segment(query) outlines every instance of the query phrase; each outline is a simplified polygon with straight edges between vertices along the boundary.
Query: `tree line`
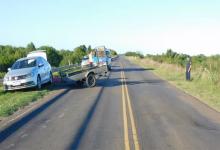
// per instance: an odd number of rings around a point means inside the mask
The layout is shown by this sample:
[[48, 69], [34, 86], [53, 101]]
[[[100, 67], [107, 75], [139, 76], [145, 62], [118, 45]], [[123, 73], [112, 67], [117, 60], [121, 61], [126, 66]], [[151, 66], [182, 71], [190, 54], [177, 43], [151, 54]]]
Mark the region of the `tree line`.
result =
[[[64, 65], [80, 63], [83, 57], [84, 56], [91, 52], [93, 50], [91, 47], [91, 46], [86, 47], [85, 45], [81, 45], [77, 47], [72, 50], [63, 49], [59, 50], [51, 46], [41, 46], [37, 48], [35, 46], [31, 41], [26, 47], [16, 47], [9, 45], [0, 45], [0, 72], [7, 72], [7, 68], [11, 67], [14, 62], [18, 59], [26, 56], [29, 52], [37, 50], [46, 50], [48, 61], [51, 65], [51, 66], [56, 67]], [[111, 50], [111, 54], [113, 55], [117, 55], [117, 53], [115, 50]]]
[[147, 59], [148, 58], [154, 59], [153, 60], [161, 63], [165, 62], [166, 63], [172, 64], [176, 64], [183, 67], [185, 66], [188, 60], [188, 58], [191, 59], [192, 63], [194, 68], [198, 68], [200, 67], [205, 68], [211, 71], [219, 71], [220, 73], [220, 67], [219, 69], [220, 61], [220, 55], [218, 55], [206, 56], [202, 54], [191, 56], [186, 54], [182, 54], [175, 52], [171, 49], [168, 49], [165, 53], [158, 55], [146, 55]]
[[173, 49], [168, 49], [165, 53], [154, 55], [150, 54], [146, 54], [145, 56], [139, 52], [126, 52], [125, 55], [128, 56], [133, 56], [141, 58], [149, 58], [155, 61], [162, 63], [176, 64], [180, 66], [184, 67], [186, 63], [188, 58], [191, 59], [192, 62], [194, 66], [201, 66], [205, 68], [208, 68], [212, 70], [220, 70], [219, 66], [220, 64], [220, 55], [218, 55], [206, 56], [202, 54], [193, 56], [191, 56], [187, 54], [178, 53], [172, 50]]
[[139, 52], [127, 52], [126, 51], [125, 56], [129, 56], [141, 58], [144, 58], [144, 55]]

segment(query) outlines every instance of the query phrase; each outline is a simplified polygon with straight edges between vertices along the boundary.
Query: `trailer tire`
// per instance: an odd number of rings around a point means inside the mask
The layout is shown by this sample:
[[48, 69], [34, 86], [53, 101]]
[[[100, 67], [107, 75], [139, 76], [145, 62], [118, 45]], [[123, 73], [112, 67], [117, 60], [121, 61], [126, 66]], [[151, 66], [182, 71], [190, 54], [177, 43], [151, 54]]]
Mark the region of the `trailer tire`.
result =
[[90, 88], [95, 86], [96, 84], [96, 78], [94, 73], [92, 73], [88, 74], [88, 76], [86, 78], [86, 86]]

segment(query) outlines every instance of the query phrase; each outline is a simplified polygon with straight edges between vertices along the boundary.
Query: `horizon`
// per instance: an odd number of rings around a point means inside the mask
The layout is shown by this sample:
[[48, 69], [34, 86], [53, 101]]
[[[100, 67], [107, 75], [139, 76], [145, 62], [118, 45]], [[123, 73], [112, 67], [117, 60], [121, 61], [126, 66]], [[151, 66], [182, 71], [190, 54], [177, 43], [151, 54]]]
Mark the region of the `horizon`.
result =
[[93, 48], [100, 45], [104, 45], [108, 48], [116, 50], [120, 53], [124, 53], [128, 51], [139, 51], [145, 54], [163, 54], [167, 49], [171, 49], [176, 52], [193, 55], [203, 54], [207, 56], [220, 54], [220, 45], [218, 39], [220, 39], [220, 12], [219, 8], [220, 4], [217, 0], [205, 1], [200, 1], [196, 0], [192, 2], [189, 0], [184, 1], [176, 0], [172, 0], [165, 2], [161, 0], [155, 1], [149, 1], [140, 0], [135, 2], [122, 0], [116, 1], [117, 0], [109, 1], [89, 0], [81, 1], [77, 0], [73, 1], [67, 0], [54, 3], [52, 0], [45, 1], [41, 0], [32, 2], [27, 0], [23, 0], [18, 2], [12, 1], [6, 1], [0, 2], [0, 11], [1, 15], [0, 18], [4, 23], [0, 24], [0, 45], [8, 45], [25, 47], [31, 41], [38, 47], [45, 45], [50, 45], [57, 49], [67, 49], [71, 50], [80, 45], [91, 45]]

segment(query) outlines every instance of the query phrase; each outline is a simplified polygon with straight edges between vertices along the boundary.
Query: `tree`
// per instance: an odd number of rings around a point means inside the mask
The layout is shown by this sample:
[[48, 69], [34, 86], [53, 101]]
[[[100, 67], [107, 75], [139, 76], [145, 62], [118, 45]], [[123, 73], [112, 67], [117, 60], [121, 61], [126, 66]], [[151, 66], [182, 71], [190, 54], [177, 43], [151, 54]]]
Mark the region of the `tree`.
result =
[[89, 54], [92, 50], [91, 45], [89, 45], [87, 49], [87, 54]]
[[67, 50], [62, 50], [58, 52], [60, 53], [59, 54], [62, 58], [61, 63], [60, 61], [60, 66], [72, 64], [75, 64], [76, 62], [76, 58], [73, 51]]
[[27, 48], [26, 48], [28, 52], [30, 52], [36, 50], [35, 45], [34, 46], [33, 42], [30, 42], [27, 46]]
[[38, 49], [42, 50], [46, 50], [47, 57], [48, 61], [51, 65], [56, 67], [59, 66], [60, 62], [61, 62], [62, 58], [59, 54], [57, 50], [55, 48], [48, 46], [42, 46]]
[[110, 49], [110, 51], [112, 56], [116, 56], [117, 54], [118, 53], [114, 50]]
[[127, 52], [126, 51], [125, 56], [130, 56], [135, 57], [144, 58], [144, 55], [139, 52]]
[[81, 46], [75, 48], [74, 50], [74, 54], [76, 58], [76, 62], [79, 63], [80, 63], [84, 55], [85, 56], [87, 54], [87, 52], [86, 54], [87, 49], [85, 45], [81, 45]]

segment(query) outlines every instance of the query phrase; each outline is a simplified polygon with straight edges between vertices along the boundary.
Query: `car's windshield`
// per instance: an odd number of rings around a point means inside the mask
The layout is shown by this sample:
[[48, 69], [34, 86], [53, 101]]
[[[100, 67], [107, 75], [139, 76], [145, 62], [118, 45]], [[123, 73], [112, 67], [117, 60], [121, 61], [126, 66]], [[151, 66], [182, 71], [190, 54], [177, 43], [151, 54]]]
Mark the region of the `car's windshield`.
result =
[[36, 59], [31, 58], [33, 59], [28, 59], [17, 61], [13, 64], [12, 69], [11, 67], [12, 70], [17, 69], [28, 68], [37, 66], [36, 65]]

